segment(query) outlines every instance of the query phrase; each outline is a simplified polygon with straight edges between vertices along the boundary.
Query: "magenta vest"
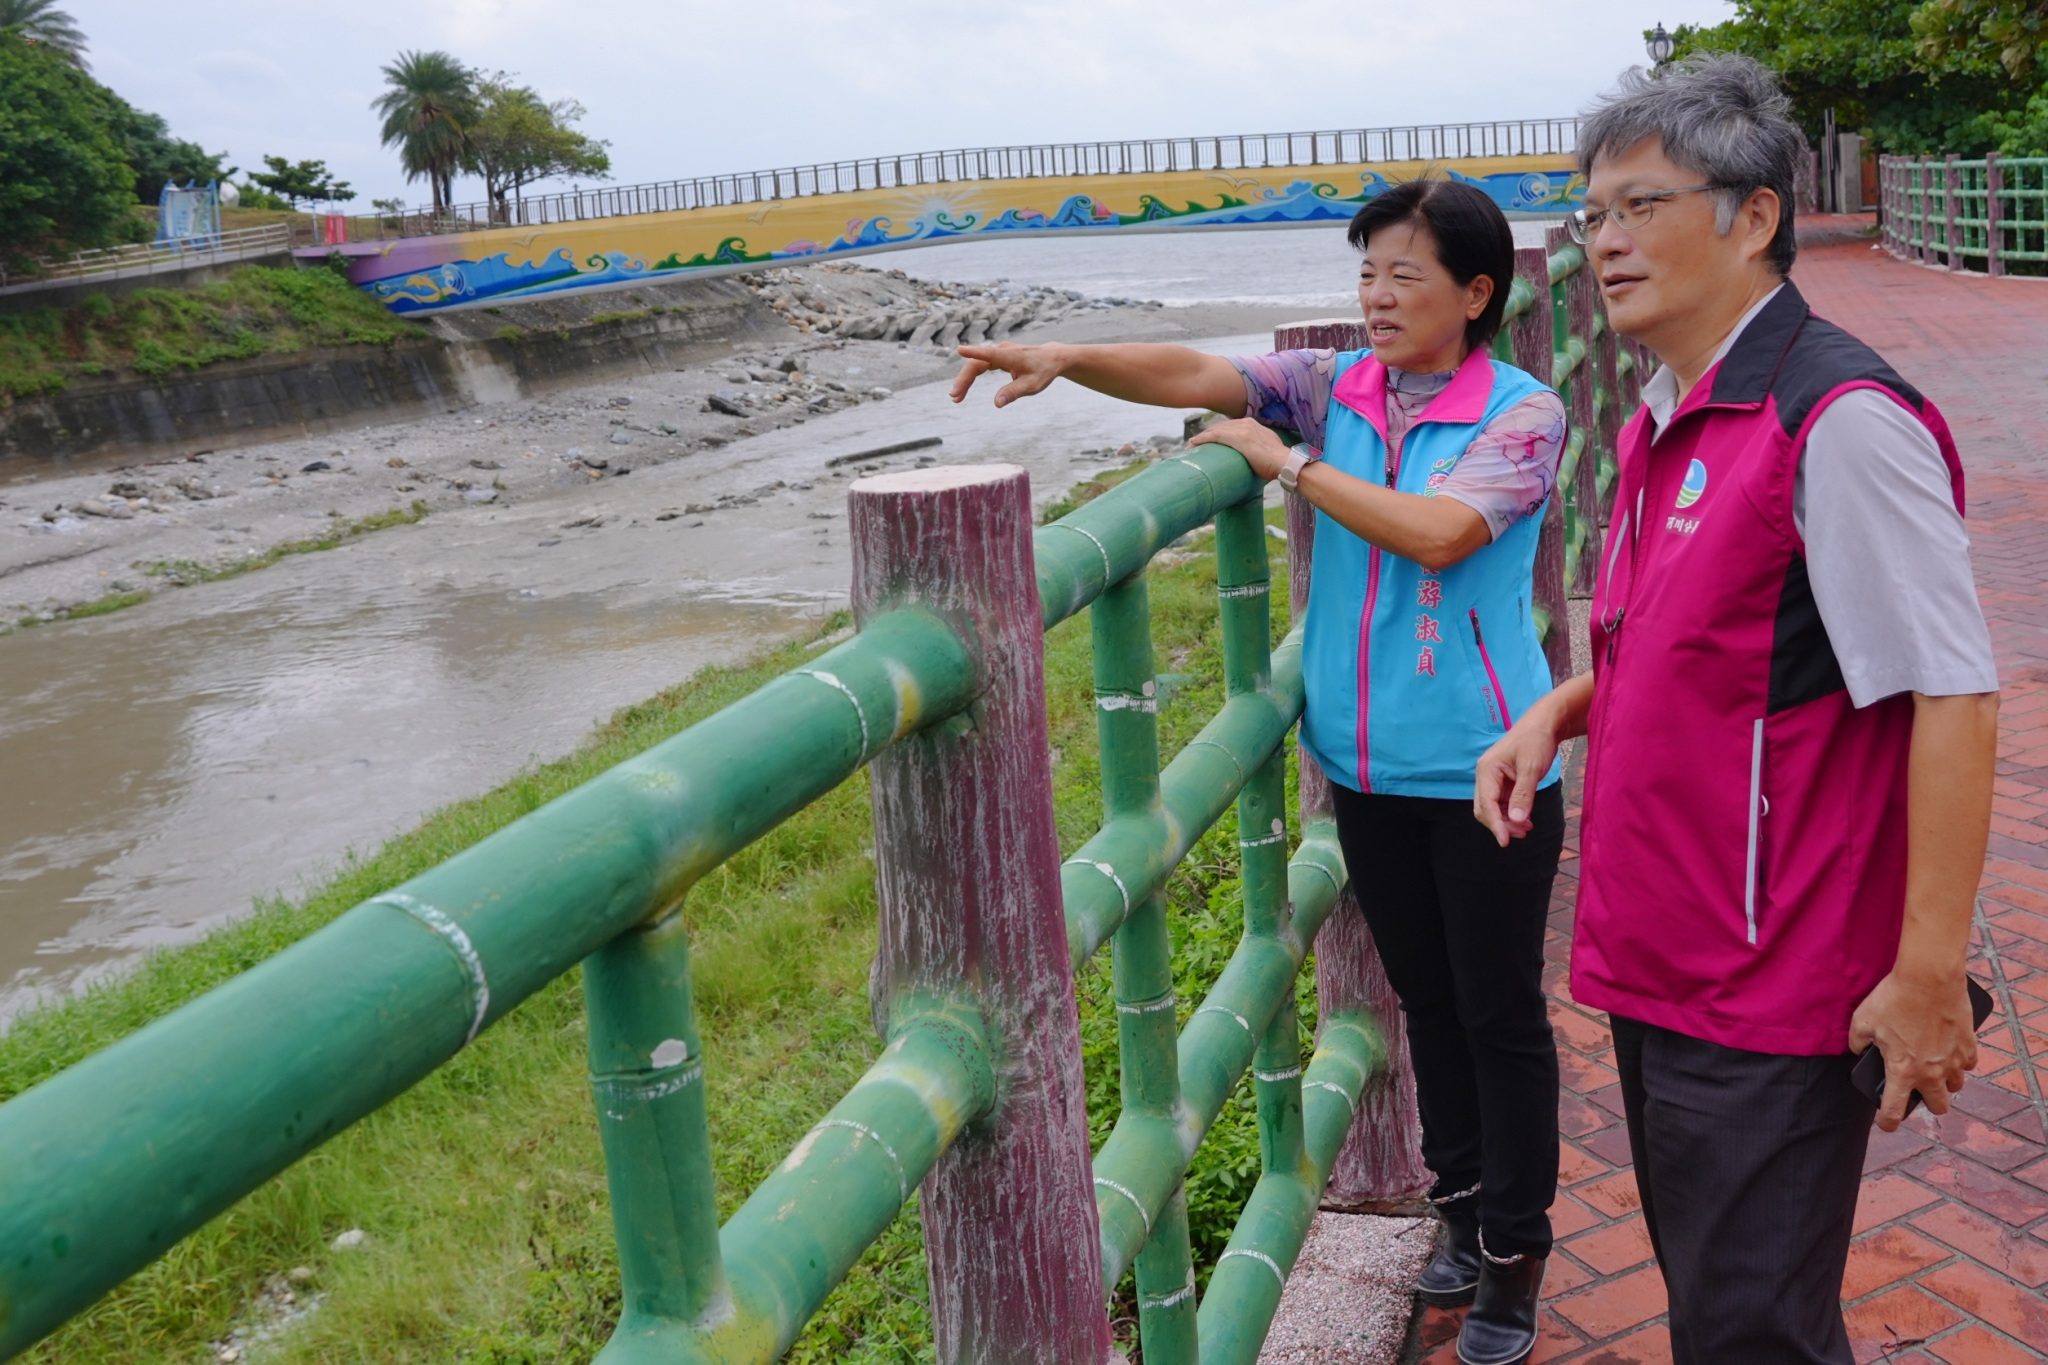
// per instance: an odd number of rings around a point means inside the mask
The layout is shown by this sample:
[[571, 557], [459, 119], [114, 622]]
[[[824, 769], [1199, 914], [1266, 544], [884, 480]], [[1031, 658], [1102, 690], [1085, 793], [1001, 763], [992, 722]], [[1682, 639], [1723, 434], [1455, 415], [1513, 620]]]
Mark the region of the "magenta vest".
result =
[[1959, 511], [1964, 481], [1956, 447], [1940, 414], [1864, 344], [1814, 315], [1789, 283], [1748, 325], [1731, 351], [1693, 389], [1653, 446], [1647, 409], [1622, 430], [1616, 498], [1593, 605], [1594, 700], [1591, 708], [1571, 988], [1577, 1002], [1737, 1049], [1817, 1056], [1846, 1051], [1851, 1012], [1894, 964], [1903, 916], [1910, 694], [1854, 708], [1812, 594], [1793, 514], [1794, 479], [1808, 432], [1827, 404], [1852, 389], [1877, 389], [1925, 423], [1946, 458]]

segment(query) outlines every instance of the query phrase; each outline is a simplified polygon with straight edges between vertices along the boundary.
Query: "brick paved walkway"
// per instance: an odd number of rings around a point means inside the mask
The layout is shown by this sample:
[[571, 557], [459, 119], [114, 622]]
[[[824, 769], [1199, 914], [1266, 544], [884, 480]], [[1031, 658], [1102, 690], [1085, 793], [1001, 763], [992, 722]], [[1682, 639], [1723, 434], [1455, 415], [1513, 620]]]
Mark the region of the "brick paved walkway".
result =
[[[1895, 1135], [1873, 1134], [1843, 1297], [1858, 1360], [1953, 1364], [2048, 1360], [2048, 893], [2048, 282], [1968, 280], [1909, 265], [1825, 231], [1836, 242], [1804, 249], [1793, 277], [1819, 313], [1863, 337], [1944, 409], [1965, 455], [1977, 578], [1999, 658], [2003, 696], [1996, 804], [1971, 971], [1992, 986], [2001, 1008], [1982, 1036], [1980, 1068], [1944, 1119], [1918, 1114]], [[1544, 1338], [1533, 1359], [1610, 1364], [1669, 1361], [1664, 1292], [1641, 1221], [1604, 1017], [1571, 1003], [1566, 975], [1577, 813], [1552, 918], [1549, 983], [1562, 1067], [1563, 1190], [1553, 1211], [1559, 1248], [1548, 1271]], [[1424, 1311], [1415, 1356], [1426, 1363], [1455, 1362], [1456, 1313]]]

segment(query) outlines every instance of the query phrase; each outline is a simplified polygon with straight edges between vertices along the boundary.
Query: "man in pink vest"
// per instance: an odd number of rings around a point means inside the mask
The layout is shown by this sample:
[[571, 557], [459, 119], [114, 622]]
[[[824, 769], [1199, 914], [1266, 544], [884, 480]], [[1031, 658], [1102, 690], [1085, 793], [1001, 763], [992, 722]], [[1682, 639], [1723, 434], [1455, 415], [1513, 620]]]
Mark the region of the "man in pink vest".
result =
[[[1619, 440], [1620, 475], [1593, 608], [1593, 670], [1556, 688], [1480, 760], [1474, 811], [1503, 843], [1527, 831], [1534, 790], [1564, 739], [1588, 740], [1571, 990], [1578, 1003], [1610, 1012], [1633, 1161], [1649, 1234], [1670, 1294], [1672, 1351], [1678, 1365], [1851, 1361], [1839, 1297], [1869, 1126], [1896, 1129], [1914, 1091], [1939, 1115], [1977, 1060], [1963, 969], [1987, 837], [1996, 737], [1996, 670], [1968, 559], [1961, 463], [1941, 414], [1867, 346], [1814, 315], [1792, 282], [1794, 174], [1808, 151], [1771, 76], [1744, 57], [1702, 57], [1627, 83], [1581, 129], [1586, 205], [1575, 223], [1617, 331], [1647, 345], [1661, 364]], [[1881, 1107], [1851, 1084], [1853, 1055], [1874, 1044], [1885, 1065]]]

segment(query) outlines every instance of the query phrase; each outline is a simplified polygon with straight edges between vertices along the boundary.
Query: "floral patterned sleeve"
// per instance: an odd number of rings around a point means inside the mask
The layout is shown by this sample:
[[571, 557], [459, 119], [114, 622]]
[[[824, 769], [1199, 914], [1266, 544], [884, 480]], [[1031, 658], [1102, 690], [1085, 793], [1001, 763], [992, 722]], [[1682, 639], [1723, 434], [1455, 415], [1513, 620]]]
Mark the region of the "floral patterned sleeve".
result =
[[1247, 403], [1246, 414], [1267, 426], [1292, 432], [1298, 439], [1320, 451], [1324, 443], [1337, 352], [1327, 349], [1305, 349], [1277, 352], [1261, 356], [1229, 357], [1244, 379]]
[[1431, 476], [1429, 494], [1451, 497], [1479, 512], [1495, 539], [1522, 517], [1538, 512], [1554, 488], [1566, 434], [1566, 419], [1562, 402], [1556, 393], [1547, 390], [1529, 397], [1500, 415], [1476, 436], [1450, 472]]

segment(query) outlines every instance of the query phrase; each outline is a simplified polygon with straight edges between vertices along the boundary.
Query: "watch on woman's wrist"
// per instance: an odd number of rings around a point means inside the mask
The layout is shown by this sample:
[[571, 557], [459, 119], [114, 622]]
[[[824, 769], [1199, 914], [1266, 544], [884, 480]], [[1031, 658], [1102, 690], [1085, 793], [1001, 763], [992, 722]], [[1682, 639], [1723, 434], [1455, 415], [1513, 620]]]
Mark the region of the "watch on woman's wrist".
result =
[[1309, 464], [1320, 458], [1320, 454], [1304, 442], [1291, 447], [1288, 458], [1277, 471], [1276, 479], [1282, 488], [1290, 492], [1295, 491], [1300, 473]]

